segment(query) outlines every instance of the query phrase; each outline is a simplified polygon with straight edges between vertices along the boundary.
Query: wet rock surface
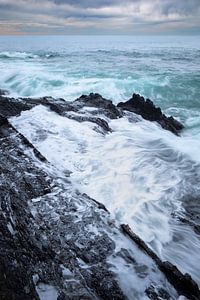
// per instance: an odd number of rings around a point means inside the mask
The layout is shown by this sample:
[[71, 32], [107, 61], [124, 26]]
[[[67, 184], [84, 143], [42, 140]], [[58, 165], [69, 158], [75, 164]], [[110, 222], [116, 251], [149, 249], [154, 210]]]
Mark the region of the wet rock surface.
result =
[[115, 119], [119, 117], [122, 117], [122, 114], [112, 102], [111, 100], [108, 100], [104, 98], [99, 94], [95, 93], [96, 94], [92, 93], [88, 95], [83, 95], [72, 103], [79, 109], [85, 107], [91, 107], [98, 108], [98, 114], [101, 113], [111, 119]]
[[175, 216], [183, 225], [185, 224], [190, 226], [194, 231], [197, 235], [200, 235], [200, 217], [199, 213], [200, 209], [200, 201], [199, 197], [188, 195], [181, 199], [182, 207], [183, 205], [184, 210], [182, 213], [182, 215], [175, 215]]
[[42, 254], [40, 250], [30, 237], [30, 233], [28, 228], [32, 218], [29, 210], [27, 206], [28, 199], [42, 195], [49, 192], [50, 184], [46, 174], [34, 166], [29, 158], [25, 155], [24, 150], [26, 146], [18, 134], [8, 122], [1, 124], [0, 131], [0, 198], [1, 202], [0, 221], [0, 299], [39, 299], [35, 290], [33, 282], [31, 278], [30, 267]]
[[133, 94], [132, 98], [129, 100], [125, 102], [120, 102], [117, 106], [117, 107], [123, 109], [121, 110], [126, 110], [140, 115], [145, 119], [151, 121], [155, 121], [159, 123], [162, 127], [163, 128], [170, 131], [175, 134], [178, 135], [179, 131], [183, 129], [183, 125], [172, 117], [168, 117], [162, 113], [161, 109], [159, 107], [155, 107], [155, 106], [151, 100], [147, 99], [145, 101], [144, 97], [143, 97], [138, 94]]
[[[84, 206], [84, 196], [71, 192], [67, 184], [63, 186], [56, 185], [46, 172], [40, 169], [37, 165], [41, 164], [43, 160], [39, 161], [32, 150], [8, 122], [0, 127], [0, 135], [1, 145], [0, 150], [1, 194], [0, 249], [1, 253], [0, 258], [1, 273], [0, 299], [39, 299], [37, 291], [33, 281], [34, 276], [38, 275], [38, 284], [41, 282], [50, 284], [57, 287], [59, 299], [72, 299], [76, 297], [80, 299], [96, 299], [96, 288], [105, 300], [107, 294], [115, 294], [116, 299], [125, 299], [125, 298], [106, 262], [106, 257], [112, 253], [114, 246], [113, 241], [108, 238], [107, 234], [98, 235], [95, 240], [90, 234], [87, 225], [100, 222], [98, 214], [93, 206], [86, 203], [85, 212], [81, 220], [77, 220], [77, 206], [75, 202], [79, 201], [79, 205]], [[91, 271], [83, 276], [79, 267], [78, 259], [89, 264], [101, 264], [101, 271], [109, 280], [107, 285], [102, 290], [99, 286], [100, 281], [94, 278], [99, 275], [95, 267], [93, 275]], [[68, 270], [69, 284], [65, 283], [62, 274], [62, 268]], [[89, 274], [94, 281], [89, 292], [90, 282], [86, 285], [85, 281]], [[32, 154], [35, 160], [31, 159]], [[24, 153], [28, 151], [28, 155]]]
[[[112, 104], [112, 102], [104, 99], [99, 94], [91, 94], [87, 96], [83, 96], [73, 102], [68, 103], [61, 99], [55, 100], [49, 97], [37, 99], [15, 99], [4, 96], [0, 98], [0, 198], [1, 202], [0, 219], [0, 299], [5, 300], [40, 299], [47, 296], [50, 289], [54, 299], [62, 300], [69, 299], [133, 299], [134, 295], [139, 300], [145, 295], [150, 299], [177, 299], [177, 295], [184, 295], [191, 299], [199, 299], [199, 291], [197, 286], [190, 276], [181, 274], [175, 266], [162, 261], [139, 239], [130, 240], [126, 230], [118, 228], [106, 209], [101, 203], [74, 189], [70, 181], [69, 174], [58, 172], [56, 166], [51, 165], [33, 145], [19, 132], [10, 123], [8, 117], [19, 115], [22, 111], [30, 109], [37, 105], [47, 106], [57, 114], [73, 119], [79, 122], [89, 122], [94, 123], [105, 133], [110, 131], [106, 118], [115, 118], [122, 117], [122, 111]], [[88, 107], [98, 109], [98, 102], [103, 117], [99, 118], [93, 110], [87, 110]], [[139, 244], [143, 245], [138, 248]]]
[[[172, 117], [168, 117], [162, 113], [161, 109], [155, 106], [152, 101], [148, 99], [146, 100], [141, 96], [137, 94], [133, 94], [132, 98], [125, 102], [120, 102], [116, 107], [111, 100], [104, 99], [101, 95], [92, 93], [88, 95], [83, 95], [74, 101], [72, 102], [67, 102], [63, 99], [54, 99], [51, 97], [45, 97], [37, 99], [25, 98], [16, 99], [5, 96], [2, 97], [0, 92], [0, 114], [6, 117], [14, 116], [20, 114], [21, 111], [28, 110], [39, 104], [49, 107], [53, 111], [62, 116], [66, 116], [78, 121], [81, 122], [87, 121], [95, 123], [99, 126], [106, 132], [112, 131], [105, 119], [105, 117], [112, 119], [121, 118], [123, 115], [123, 111], [129, 111], [142, 116], [145, 119], [151, 121], [155, 121], [161, 125], [164, 129], [168, 130], [177, 135], [185, 127], [180, 122]], [[100, 114], [103, 118], [98, 118]], [[88, 108], [94, 109], [87, 111]]]
[[[139, 248], [140, 248], [144, 251], [154, 260], [161, 271], [165, 274], [167, 278], [170, 282], [176, 289], [179, 295], [183, 295], [187, 297], [192, 300], [199, 299], [200, 299], [200, 291], [197, 284], [195, 282], [191, 277], [189, 274], [182, 274], [178, 269], [178, 268], [167, 261], [163, 262], [137, 235], [133, 232], [132, 231], [128, 225], [122, 224], [121, 227], [124, 232], [135, 242], [136, 242]], [[151, 287], [150, 290], [148, 289], [147, 291], [152, 291]]]
[[[71, 189], [71, 184], [65, 179], [61, 181], [50, 177], [39, 165], [47, 163], [37, 159], [33, 154], [32, 148], [24, 144], [20, 136], [9, 124], [1, 127], [1, 208], [0, 231], [1, 257], [0, 255], [1, 278], [0, 295], [2, 299], [40, 299], [39, 294], [41, 284], [53, 286], [57, 293], [57, 299], [128, 299], [120, 287], [114, 272], [110, 270], [110, 263], [106, 260], [114, 254], [116, 245], [113, 236], [121, 234], [112, 223], [107, 212], [96, 201]], [[43, 166], [48, 170], [48, 164]], [[152, 265], [154, 272], [156, 268]], [[131, 252], [127, 255], [132, 256]]]

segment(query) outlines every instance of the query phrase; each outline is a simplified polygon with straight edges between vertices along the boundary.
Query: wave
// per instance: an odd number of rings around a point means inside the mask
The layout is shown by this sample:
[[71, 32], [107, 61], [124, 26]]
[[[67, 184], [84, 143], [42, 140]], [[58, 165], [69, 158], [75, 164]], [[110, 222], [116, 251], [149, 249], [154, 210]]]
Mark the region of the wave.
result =
[[[166, 49], [160, 48], [154, 49], [148, 50], [150, 49], [142, 49], [138, 50], [134, 49], [121, 49], [121, 50], [113, 48], [108, 50], [104, 49], [97, 49], [89, 50], [83, 55], [88, 56], [107, 57], [105, 56], [116, 57], [124, 57], [140, 59], [149, 58], [155, 58], [163, 60], [167, 60], [182, 61], [182, 62], [187, 61], [193, 61], [200, 56], [200, 51], [198, 50], [190, 49], [186, 50], [182, 53], [180, 49], [172, 48]], [[38, 50], [34, 52], [18, 51], [4, 51], [0, 52], [0, 59], [23, 59], [46, 58], [50, 58], [48, 59], [59, 57], [66, 57], [70, 55], [79, 56], [83, 53], [83, 49], [72, 49], [74, 50], [52, 51], [40, 51]]]
[[24, 52], [10, 52], [4, 51], [6, 52], [0, 52], [0, 59], [22, 59], [22, 60], [26, 58], [37, 58], [38, 56], [36, 54]]
[[[95, 69], [88, 69], [80, 65], [79, 69], [76, 69], [76, 65], [71, 64], [71, 62], [63, 60], [51, 63], [45, 63], [43, 59], [42, 62], [38, 61], [30, 61], [26, 63], [16, 62], [11, 65], [0, 64], [0, 67], [5, 70], [0, 75], [1, 88], [7, 89], [14, 97], [26, 96], [33, 97], [51, 95], [55, 97], [66, 97], [72, 100], [76, 97], [80, 96], [81, 93], [98, 92], [111, 99], [116, 103], [131, 96], [133, 91], [155, 100], [158, 105], [164, 108], [174, 106], [178, 99], [179, 91], [182, 95], [181, 99], [182, 105], [187, 104], [191, 107], [194, 102], [194, 109], [198, 103], [198, 97], [199, 93], [197, 88], [198, 84], [198, 79], [195, 74], [191, 76], [187, 83], [184, 78], [182, 80], [175, 75], [171, 75], [167, 73], [161, 74], [150, 70], [146, 73], [142, 71], [134, 73], [113, 74], [108, 71], [104, 73]], [[192, 98], [189, 103], [188, 98]]]
[[10, 59], [14, 60], [15, 59], [20, 60], [31, 59], [44, 58], [49, 59], [59, 57], [61, 57], [65, 54], [61, 54], [56, 52], [42, 52], [44, 53], [36, 52], [35, 53], [29, 52], [16, 52], [2, 51], [4, 52], [0, 52], [0, 59]]
[[[160, 106], [166, 114], [173, 115], [182, 121], [186, 127], [181, 137], [177, 137], [162, 129], [156, 124], [141, 120], [136, 124], [129, 121], [128, 117], [111, 121], [109, 125], [114, 131], [110, 134], [103, 136], [93, 131], [91, 126], [86, 122], [80, 123], [58, 116], [40, 106], [22, 114], [13, 120], [13, 124], [38, 148], [43, 155], [63, 172], [67, 169], [72, 171], [71, 179], [76, 187], [104, 204], [119, 222], [129, 223], [134, 230], [164, 259], [169, 259], [183, 271], [191, 273], [199, 284], [198, 267], [199, 257], [199, 237], [186, 225], [182, 226], [172, 219], [172, 213], [183, 214], [182, 198], [187, 195], [198, 195], [200, 191], [198, 178], [200, 173], [200, 124], [199, 101], [200, 97], [199, 88], [199, 60], [200, 50], [186, 47], [152, 47], [147, 44], [137, 47], [128, 41], [125, 45], [111, 43], [110, 47], [95, 46], [92, 39], [92, 44], [83, 47], [81, 43], [68, 43], [62, 44], [57, 47], [56, 43], [43, 45], [44, 51], [33, 51], [34, 47], [29, 51], [0, 51], [0, 68], [4, 71], [0, 73], [0, 88], [9, 90], [11, 96], [18, 97], [25, 96], [30, 97], [51, 96], [55, 98], [63, 98], [67, 100], [74, 100], [82, 94], [97, 92], [116, 103], [130, 98], [133, 91], [154, 100], [156, 105]], [[50, 48], [57, 51], [45, 51]]]
[[[195, 174], [200, 174], [200, 141], [186, 137], [178, 137], [162, 129], [156, 124], [141, 119], [136, 123], [132, 123], [126, 117], [108, 122], [113, 132], [105, 136], [93, 131], [93, 125], [87, 122], [81, 123], [59, 116], [39, 105], [30, 111], [22, 113], [20, 117], [16, 117], [12, 121], [14, 126], [26, 136], [40, 151], [48, 160], [64, 172], [66, 169], [72, 171], [71, 180], [77, 189], [104, 204], [116, 219], [121, 223], [128, 223], [134, 230], [144, 240], [163, 258], [169, 259], [183, 271], [191, 273], [199, 284], [197, 262], [199, 258], [199, 237], [185, 225], [184, 230], [173, 221], [172, 214], [184, 212], [180, 199], [187, 195], [195, 195], [200, 193], [198, 178]], [[44, 133], [38, 139], [38, 129]], [[181, 257], [185, 257], [186, 263], [182, 263]], [[179, 239], [178, 247], [174, 241]]]

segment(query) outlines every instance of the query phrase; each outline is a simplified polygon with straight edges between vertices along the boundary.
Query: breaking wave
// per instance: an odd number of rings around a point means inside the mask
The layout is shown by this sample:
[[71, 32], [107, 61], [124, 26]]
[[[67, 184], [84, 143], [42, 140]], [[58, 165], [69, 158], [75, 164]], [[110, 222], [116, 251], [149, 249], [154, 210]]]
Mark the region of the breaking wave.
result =
[[119, 222], [129, 223], [133, 229], [137, 233], [164, 259], [168, 259], [178, 266], [182, 271], [190, 273], [199, 284], [199, 236], [186, 225], [182, 225], [172, 217], [174, 213], [180, 216], [184, 211], [182, 198], [199, 195], [200, 154], [200, 91], [199, 87], [200, 45], [196, 38], [176, 37], [139, 38], [133, 37], [96, 37], [95, 42], [93, 37], [16, 37], [15, 43], [7, 37], [1, 37], [0, 52], [0, 88], [8, 90], [11, 96], [18, 97], [26, 96], [31, 97], [49, 96], [73, 100], [83, 94], [97, 92], [116, 103], [130, 98], [133, 91], [153, 100], [167, 114], [171, 114], [183, 122], [186, 128], [181, 137], [177, 137], [164, 130], [157, 125], [140, 119], [137, 123], [133, 123], [127, 118], [109, 121], [113, 132], [105, 136], [95, 132], [87, 122], [80, 123], [59, 116], [40, 106], [13, 119], [13, 124], [62, 172], [66, 169], [72, 171], [71, 180], [78, 189], [105, 204]]
[[162, 259], [168, 259], [183, 271], [192, 274], [195, 280], [199, 283], [199, 271], [197, 264], [199, 258], [200, 242], [200, 237], [187, 225], [182, 226], [174, 219], [173, 214], [181, 215], [184, 210], [182, 201], [183, 197], [198, 196], [200, 191], [199, 183], [200, 163], [200, 141], [186, 136], [178, 137], [162, 129], [156, 124], [140, 119], [135, 122], [130, 122], [128, 118], [124, 118], [110, 121], [109, 125], [113, 132], [105, 136], [93, 130], [93, 125], [87, 122], [81, 123], [57, 115], [42, 106], [38, 106], [30, 111], [22, 113], [21, 117], [16, 117], [12, 121], [19, 131], [23, 133], [41, 152], [51, 162], [62, 172], [69, 169], [72, 173], [70, 178], [77, 189], [104, 204], [119, 223], [128, 223], [138, 235], [154, 249]]

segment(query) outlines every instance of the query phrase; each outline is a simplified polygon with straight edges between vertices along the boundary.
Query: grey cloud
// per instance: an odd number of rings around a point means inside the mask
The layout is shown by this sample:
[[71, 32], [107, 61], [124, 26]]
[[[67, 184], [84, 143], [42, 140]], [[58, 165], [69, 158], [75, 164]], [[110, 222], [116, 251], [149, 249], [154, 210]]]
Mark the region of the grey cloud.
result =
[[191, 0], [173, 1], [168, 1], [164, 0], [163, 3], [163, 11], [166, 15], [167, 14], [174, 12], [186, 15], [195, 13], [198, 8], [199, 10], [200, 6], [200, 1], [198, 0]]
[[125, 2], [130, 2], [127, 0], [93, 0], [81, 0], [77, 1], [69, 0], [53, 0], [54, 3], [59, 4], [69, 4], [74, 6], [77, 7], [89, 8], [89, 7], [93, 8], [97, 8], [105, 6], [110, 6], [119, 4]]
[[153, 7], [154, 6], [161, 7], [162, 13], [166, 14], [167, 15], [174, 12], [182, 14], [188, 14], [193, 13], [197, 10], [196, 9], [200, 7], [200, 0], [158, 0], [160, 1], [154, 0], [155, 1], [149, 0], [97, 0], [50, 0], [56, 4], [69, 4], [75, 7], [90, 8], [98, 8], [106, 6], [115, 6], [120, 4], [122, 6], [128, 4], [136, 4], [140, 5], [144, 3], [151, 3]]
[[24, 32], [48, 32], [56, 33], [60, 32], [87, 33], [87, 27], [89, 32], [106, 34], [109, 33], [129, 33], [131, 34], [143, 32], [157, 32], [159, 24], [162, 24], [161, 28], [163, 32], [167, 32], [176, 26], [179, 33], [182, 29], [191, 31], [194, 26], [195, 33], [200, 26], [200, 0], [108, 0], [17, 0], [0, 0], [0, 33], [4, 33], [6, 24], [10, 22], [10, 29], [14, 24], [19, 24], [17, 30]]

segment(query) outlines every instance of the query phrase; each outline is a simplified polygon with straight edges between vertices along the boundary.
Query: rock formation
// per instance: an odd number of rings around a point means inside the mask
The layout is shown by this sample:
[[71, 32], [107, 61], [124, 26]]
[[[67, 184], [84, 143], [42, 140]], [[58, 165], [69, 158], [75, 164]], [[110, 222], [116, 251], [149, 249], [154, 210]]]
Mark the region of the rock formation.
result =
[[143, 97], [138, 94], [133, 94], [132, 98], [129, 100], [125, 102], [121, 102], [116, 106], [119, 108], [141, 115], [144, 119], [158, 122], [162, 127], [163, 128], [170, 131], [175, 134], [178, 135], [179, 131], [183, 129], [184, 127], [181, 123], [172, 117], [168, 117], [164, 114], [162, 112], [160, 108], [155, 106], [151, 100], [147, 99], [145, 101], [144, 97]]
[[[110, 216], [108, 211], [101, 203], [74, 189], [70, 181], [70, 171], [66, 173], [58, 172], [57, 168], [48, 161], [9, 121], [9, 117], [18, 115], [25, 110], [29, 110], [38, 105], [44, 105], [57, 114], [81, 122], [86, 121], [96, 125], [95, 130], [100, 130], [103, 135], [111, 131], [105, 118], [121, 118], [124, 114], [123, 110], [133, 111], [152, 121], [156, 121], [162, 126], [176, 134], [184, 127], [179, 122], [162, 114], [160, 108], [155, 108], [152, 102], [140, 100], [139, 96], [117, 106], [95, 93], [88, 96], [82, 96], [73, 102], [67, 102], [62, 99], [55, 99], [48, 97], [37, 99], [18, 99], [10, 98], [6, 95], [0, 97], [0, 233], [0, 300], [35, 300], [52, 298], [57, 300], [74, 299], [130, 299], [134, 293], [139, 300], [145, 295], [150, 299], [175, 299], [179, 295], [184, 295], [190, 299], [200, 299], [200, 292], [198, 287], [189, 275], [184, 275], [174, 266], [166, 262], [162, 262], [152, 250], [125, 225], [118, 227]], [[138, 287], [138, 282], [146, 283], [142, 286]], [[88, 111], [87, 107], [97, 108]]]

